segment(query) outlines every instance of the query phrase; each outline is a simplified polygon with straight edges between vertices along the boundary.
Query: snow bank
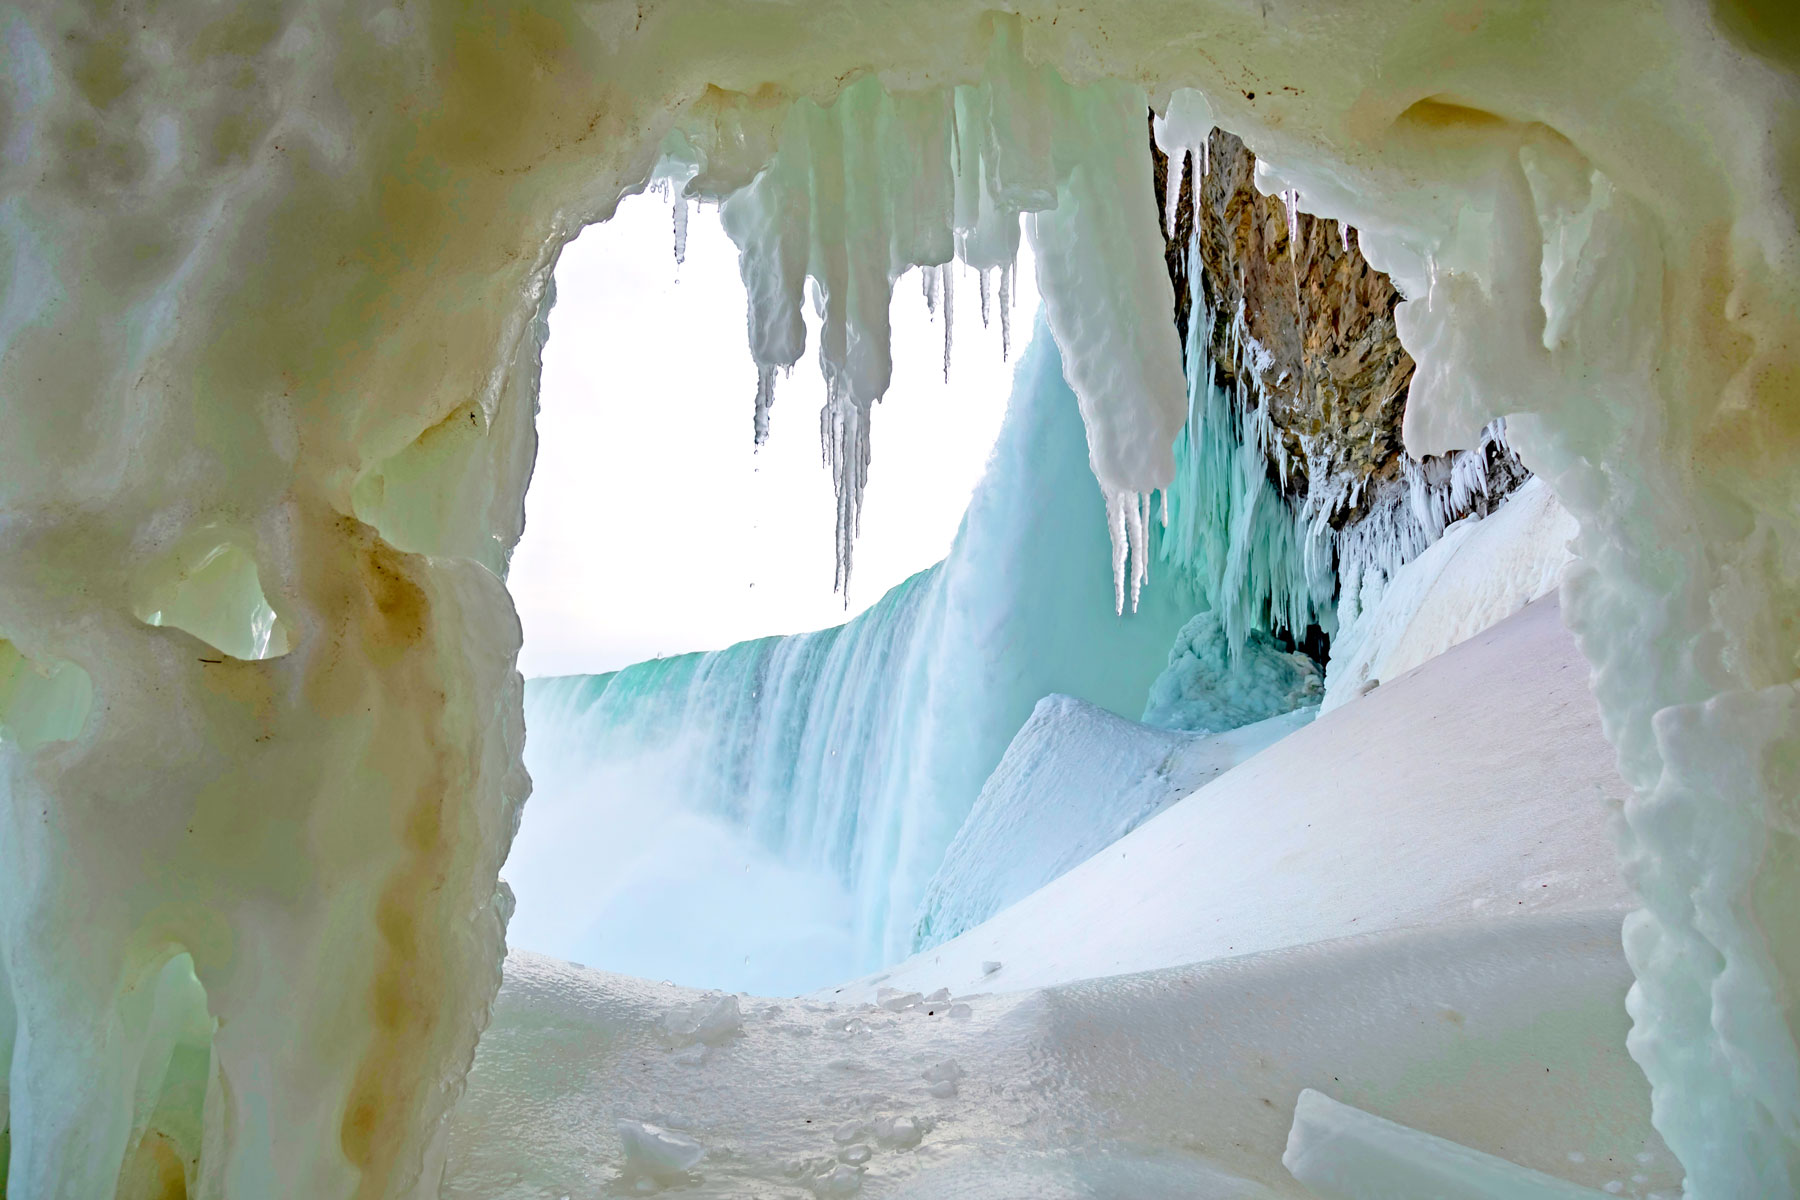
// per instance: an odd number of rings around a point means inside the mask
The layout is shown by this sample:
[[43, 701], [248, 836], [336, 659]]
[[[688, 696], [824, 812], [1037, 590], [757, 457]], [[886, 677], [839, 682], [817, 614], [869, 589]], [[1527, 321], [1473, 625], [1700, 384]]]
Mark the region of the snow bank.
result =
[[1576, 533], [1576, 524], [1543, 481], [1534, 478], [1487, 517], [1469, 517], [1457, 523], [1422, 554], [1399, 569], [1372, 604], [1335, 639], [1325, 678], [1324, 711], [1329, 711], [1365, 692], [1370, 685], [1389, 681], [1507, 617], [1555, 588], [1572, 556], [1567, 546]]
[[1575, 646], [1548, 598], [1405, 676], [1295, 731], [982, 925], [861, 981], [819, 994], [856, 1000], [884, 985], [928, 992], [1016, 989], [1240, 955], [1370, 931], [1466, 920], [1504, 921], [1531, 913], [1628, 907], [1629, 897], [1615, 864], [1610, 826], [1623, 794]]
[[1185, 795], [1313, 719], [1313, 709], [1300, 709], [1212, 736], [1165, 730], [1131, 722], [1071, 696], [1051, 695], [1039, 702], [989, 778], [924, 893], [914, 934], [914, 949], [927, 949], [973, 927], [1093, 855]]

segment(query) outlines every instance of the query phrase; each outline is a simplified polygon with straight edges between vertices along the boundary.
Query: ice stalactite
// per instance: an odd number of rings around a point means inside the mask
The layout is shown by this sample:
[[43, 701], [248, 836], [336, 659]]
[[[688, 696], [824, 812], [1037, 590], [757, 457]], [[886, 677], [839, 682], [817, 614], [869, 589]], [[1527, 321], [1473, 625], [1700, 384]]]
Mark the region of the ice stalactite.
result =
[[[766, 423], [768, 371], [796, 363], [806, 340], [800, 309], [804, 280], [812, 281], [821, 313], [819, 360], [828, 385], [820, 438], [837, 494], [837, 575], [839, 588], [847, 585], [870, 452], [870, 417], [891, 379], [888, 312], [894, 282], [913, 266], [935, 273], [924, 283], [928, 304], [940, 294], [946, 323], [945, 372], [949, 373], [953, 259], [975, 270], [983, 324], [991, 318], [997, 282], [1004, 343], [1011, 341], [1008, 308], [1022, 215], [1030, 218], [1041, 288], [1087, 428], [1094, 470], [1112, 512], [1123, 513], [1171, 475], [1164, 444], [1180, 421], [1179, 347], [1166, 326], [1172, 296], [1156, 264], [1160, 257], [1141, 124], [1147, 102], [1141, 89], [1104, 82], [1072, 87], [1051, 70], [1024, 62], [1015, 23], [998, 20], [985, 76], [980, 84], [921, 91], [890, 91], [873, 77], [853, 84], [827, 106], [801, 99], [782, 123], [769, 162], [746, 186], [708, 188], [708, 157], [736, 149], [705, 129], [694, 132], [690, 152], [701, 164], [687, 190], [719, 199], [750, 298], [750, 346], [759, 371], [758, 430]], [[1117, 519], [1117, 592], [1141, 583], [1143, 538], [1139, 522]]]

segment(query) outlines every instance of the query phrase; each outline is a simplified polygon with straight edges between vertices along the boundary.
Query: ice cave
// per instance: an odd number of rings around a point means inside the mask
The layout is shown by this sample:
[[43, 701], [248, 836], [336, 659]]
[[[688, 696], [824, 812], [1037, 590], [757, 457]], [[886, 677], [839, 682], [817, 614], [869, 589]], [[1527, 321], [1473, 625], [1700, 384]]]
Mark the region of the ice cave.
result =
[[[1793, 0], [455, 0], [112, 3], [8, 0], [0, 18], [0, 1193], [12, 1200], [593, 1200], [600, 1197], [1324, 1200], [1754, 1199], [1800, 1195], [1800, 18]], [[540, 389], [565, 250], [628, 203], [658, 203], [672, 272], [696, 213], [730, 240], [741, 325], [680, 318], [681, 358], [748, 352], [732, 391], [742, 455], [817, 433], [825, 591], [852, 594], [884, 418], [909, 402], [907, 379], [992, 352], [949, 336], [978, 309], [1004, 341], [996, 439], [947, 552], [847, 619], [592, 671], [522, 677], [512, 566], [539, 451]], [[638, 441], [602, 425], [590, 460], [654, 463], [655, 482], [582, 522], [645, 530], [675, 556], [702, 542], [663, 499], [704, 488], [677, 435]], [[680, 404], [681, 369], [612, 397], [621, 406]], [[562, 602], [662, 584], [642, 563]], [[942, 350], [896, 335], [902, 305], [943, 330]]]

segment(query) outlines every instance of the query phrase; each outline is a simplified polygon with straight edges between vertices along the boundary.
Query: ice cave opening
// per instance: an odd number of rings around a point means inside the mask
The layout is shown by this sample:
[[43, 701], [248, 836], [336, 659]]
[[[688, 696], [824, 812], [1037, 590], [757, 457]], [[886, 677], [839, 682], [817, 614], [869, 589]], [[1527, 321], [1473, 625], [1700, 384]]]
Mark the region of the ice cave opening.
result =
[[[1788, 6], [1751, 0], [1058, 3], [576, 0], [370, 5], [314, 0], [256, 6], [9, 4], [0, 19], [0, 1046], [7, 1197], [788, 1197], [1771, 1197], [1800, 1187], [1800, 848], [1800, 219], [1800, 44]], [[854, 581], [882, 400], [898, 376], [891, 289], [916, 267], [941, 305], [958, 262], [1001, 288], [1023, 243], [1040, 292], [992, 457], [947, 554], [831, 634], [792, 634], [528, 688], [508, 577], [524, 524], [557, 261], [578, 233], [654, 187], [716, 209], [740, 256], [749, 437], [786, 418], [784, 373], [804, 355], [819, 363], [833, 584]], [[575, 754], [622, 726], [671, 749], [760, 839], [832, 865], [857, 965], [800, 996], [689, 988], [506, 947], [516, 900], [501, 874], [553, 709]], [[658, 523], [679, 471], [607, 521]]]
[[[757, 994], [794, 994], [848, 978], [870, 965], [854, 935], [848, 877], [828, 849], [772, 827], [802, 809], [785, 786], [743, 796], [740, 771], [704, 754], [727, 718], [703, 692], [689, 696], [674, 730], [631, 719], [624, 695], [639, 677], [680, 678], [705, 651], [721, 651], [698, 670], [745, 681], [759, 639], [830, 630], [944, 558], [993, 446], [1010, 386], [1013, 326], [1029, 329], [1037, 304], [1028, 249], [1004, 283], [963, 270], [900, 280], [890, 307], [896, 370], [886, 403], [871, 415], [883, 453], [871, 463], [854, 577], [834, 591], [832, 481], [819, 460], [816, 415], [826, 393], [816, 362], [804, 358], [778, 382], [781, 402], [758, 443], [752, 438], [756, 368], [741, 336], [747, 312], [736, 252], [714, 206], [691, 206], [660, 188], [632, 197], [562, 252], [536, 421], [541, 442], [526, 503], [526, 528], [507, 575], [525, 634], [519, 668], [527, 676], [526, 762], [534, 787], [502, 874], [515, 894], [509, 945], [632, 975]], [[746, 687], [807, 693], [818, 685], [803, 673]], [[650, 496], [658, 519], [595, 523], [594, 513], [640, 513]], [[813, 801], [846, 809], [836, 820], [855, 820], [853, 793]], [[617, 722], [580, 717], [597, 703], [620, 712]], [[544, 700], [558, 686], [575, 692], [571, 706]], [[663, 486], [675, 468], [689, 481], [680, 489]], [[809, 338], [816, 344], [819, 316], [808, 309]]]

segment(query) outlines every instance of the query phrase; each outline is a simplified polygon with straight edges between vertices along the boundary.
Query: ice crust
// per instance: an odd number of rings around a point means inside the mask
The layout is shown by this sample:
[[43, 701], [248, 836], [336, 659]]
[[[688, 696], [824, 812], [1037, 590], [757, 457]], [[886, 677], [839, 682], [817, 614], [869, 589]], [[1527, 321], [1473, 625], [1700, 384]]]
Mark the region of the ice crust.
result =
[[[98, 1196], [171, 1165], [190, 1195], [305, 1197], [429, 1195], [444, 1148], [439, 1136], [497, 986], [507, 899], [496, 879], [525, 789], [516, 625], [502, 580], [530, 467], [536, 369], [557, 249], [650, 177], [670, 129], [723, 148], [706, 169], [742, 188], [773, 155], [766, 136], [801, 97], [824, 104], [868, 76], [896, 95], [982, 82], [994, 20], [961, 0], [511, 8], [435, 2], [383, 8], [326, 2], [220, 7], [9, 6], [4, 15], [0, 342], [0, 635], [13, 655], [1, 719], [0, 946], [16, 1019], [9, 1079], [9, 1197]], [[1534, 7], [1521, 20], [1454, 2], [1352, 5], [1328, 21], [1237, 3], [1058, 6], [1031, 0], [1015, 12], [1021, 58], [1077, 83], [1128, 80], [1157, 105], [1175, 86], [1197, 87], [1303, 209], [1355, 225], [1363, 251], [1403, 287], [1399, 335], [1418, 363], [1406, 418], [1414, 453], [1470, 444], [1494, 419], [1581, 526], [1565, 598], [1627, 784], [1620, 853], [1640, 908], [1626, 924], [1633, 1054], [1652, 1085], [1657, 1120], [1697, 1197], [1788, 1195], [1800, 1180], [1800, 1060], [1784, 999], [1800, 980], [1792, 777], [1800, 752], [1800, 538], [1794, 383], [1800, 372], [1792, 47], [1753, 5], [1611, 1]], [[290, 651], [257, 660], [136, 613], [142, 589], [196, 529], [223, 526], [241, 540]], [[150, 1084], [143, 1050], [193, 1011], [139, 1017], [148, 981], [187, 953], [213, 1027], [203, 1102]], [[1127, 397], [1094, 402], [1121, 443], [1159, 424]], [[1148, 443], [1118, 447], [1122, 461], [1162, 461]]]

